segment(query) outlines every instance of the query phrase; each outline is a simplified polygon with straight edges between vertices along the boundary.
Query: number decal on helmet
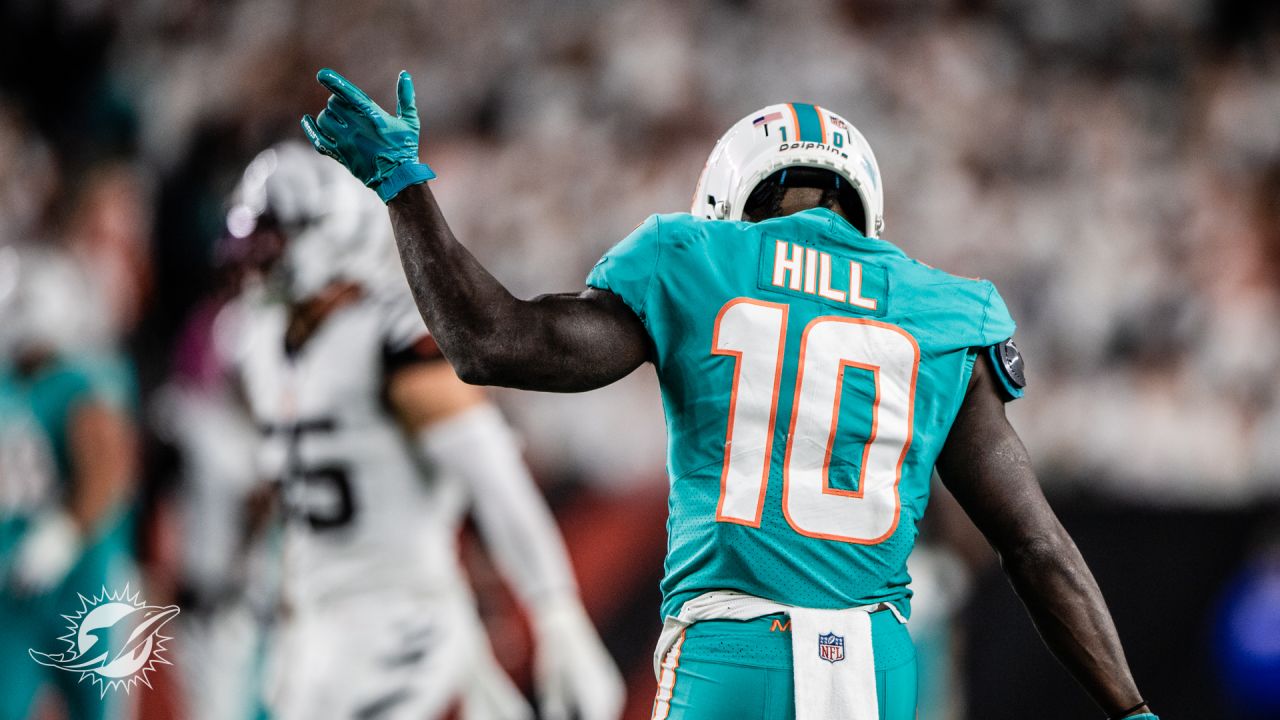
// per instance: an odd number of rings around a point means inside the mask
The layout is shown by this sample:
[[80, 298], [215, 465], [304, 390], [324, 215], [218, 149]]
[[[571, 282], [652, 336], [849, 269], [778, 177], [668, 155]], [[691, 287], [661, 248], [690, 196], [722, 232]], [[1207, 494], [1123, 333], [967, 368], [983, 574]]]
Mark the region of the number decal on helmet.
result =
[[[742, 220], [745, 203], [758, 184], [776, 172], [789, 168], [816, 168], [834, 173], [856, 189], [866, 221], [865, 235], [878, 238], [883, 228], [884, 197], [879, 168], [870, 146], [858, 130], [838, 115], [818, 106], [793, 103], [771, 105], [742, 118], [722, 136], [711, 153], [698, 182], [692, 214], [710, 219]], [[779, 139], [771, 139], [768, 126], [777, 122]], [[712, 195], [719, 201], [715, 204], [700, 202]], [[760, 135], [753, 132], [758, 125], [764, 129]]]

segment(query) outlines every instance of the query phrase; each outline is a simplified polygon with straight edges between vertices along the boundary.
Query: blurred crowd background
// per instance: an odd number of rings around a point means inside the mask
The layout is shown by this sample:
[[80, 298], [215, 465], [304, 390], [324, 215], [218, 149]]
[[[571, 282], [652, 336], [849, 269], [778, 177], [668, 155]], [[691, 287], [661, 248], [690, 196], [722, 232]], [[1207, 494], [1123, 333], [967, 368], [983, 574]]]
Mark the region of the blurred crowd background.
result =
[[[441, 178], [433, 184], [457, 235], [517, 294], [575, 290], [599, 255], [651, 213], [685, 211], [698, 173], [719, 132], [760, 105], [792, 100], [824, 104], [855, 122], [876, 150], [886, 183], [886, 238], [933, 266], [995, 281], [1017, 321], [1030, 381], [1027, 397], [1010, 408], [1051, 495], [1100, 577], [1147, 698], [1168, 717], [1280, 717], [1280, 664], [1259, 682], [1239, 680], [1280, 654], [1279, 512], [1280, 484], [1280, 4], [1255, 0], [853, 0], [631, 2], [454, 0], [342, 2], [338, 0], [9, 0], [0, 5], [0, 245], [55, 248], [83, 268], [75, 299], [101, 311], [92, 333], [121, 348], [136, 374], [139, 443], [138, 554], [153, 593], [184, 597], [198, 574], [177, 546], [202, 530], [181, 512], [194, 460], [174, 436], [172, 387], [199, 385], [204, 370], [186, 337], [226, 286], [225, 198], [251, 157], [275, 140], [299, 137], [298, 117], [321, 108], [327, 94], [312, 80], [318, 67], [332, 66], [388, 104], [401, 67], [413, 72], [424, 122], [423, 153]], [[591, 609], [632, 684], [631, 717], [648, 713], [665, 511], [664, 432], [654, 373], [644, 368], [617, 386], [578, 397], [497, 392], [526, 441], [529, 459], [562, 521]], [[1077, 717], [1091, 706], [1047, 657], [987, 555], [939, 497], [939, 521], [927, 528], [933, 579], [940, 633], [934, 717]], [[527, 646], [483, 559], [469, 560], [502, 658], [527, 679]], [[154, 716], [185, 717], [195, 691], [177, 677], [143, 708]], [[1265, 640], [1243, 648], [1239, 635]]]

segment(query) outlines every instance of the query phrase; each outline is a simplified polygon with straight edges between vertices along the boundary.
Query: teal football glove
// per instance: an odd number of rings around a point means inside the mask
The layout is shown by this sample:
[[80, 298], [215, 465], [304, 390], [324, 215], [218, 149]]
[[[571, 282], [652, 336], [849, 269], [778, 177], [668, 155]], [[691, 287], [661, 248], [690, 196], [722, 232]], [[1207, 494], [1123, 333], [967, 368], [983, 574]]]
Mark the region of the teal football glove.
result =
[[415, 105], [412, 81], [407, 71], [400, 72], [397, 88], [398, 103], [396, 116], [389, 114], [369, 98], [367, 94], [333, 70], [326, 68], [317, 73], [317, 80], [332, 93], [325, 108], [316, 119], [307, 114], [302, 120], [302, 128], [316, 150], [339, 161], [358, 179], [373, 190], [387, 203], [406, 187], [435, 178], [435, 173], [426, 165], [419, 162], [419, 138], [420, 122]]

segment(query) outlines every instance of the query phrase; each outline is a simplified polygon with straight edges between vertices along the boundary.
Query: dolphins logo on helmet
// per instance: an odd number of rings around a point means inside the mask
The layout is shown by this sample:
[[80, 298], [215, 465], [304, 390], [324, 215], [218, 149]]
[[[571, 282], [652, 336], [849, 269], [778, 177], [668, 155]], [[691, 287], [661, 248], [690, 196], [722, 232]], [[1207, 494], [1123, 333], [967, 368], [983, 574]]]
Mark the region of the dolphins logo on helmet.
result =
[[122, 687], [128, 692], [138, 682], [151, 687], [147, 675], [158, 664], [171, 664], [163, 657], [164, 643], [171, 638], [160, 634], [160, 629], [180, 612], [178, 606], [152, 606], [139, 601], [139, 593], [130, 594], [127, 587], [123, 593], [110, 593], [104, 588], [100, 595], [90, 600], [81, 595], [81, 609], [73, 615], [64, 616], [69, 622], [69, 632], [60, 638], [70, 647], [62, 653], [45, 653], [30, 649], [30, 657], [39, 664], [79, 674], [100, 686], [100, 695], [105, 697], [106, 691]]
[[696, 186], [691, 213], [709, 219], [741, 220], [747, 200], [757, 185], [776, 172], [789, 168], [812, 168], [830, 171], [852, 185], [861, 202], [867, 227], [862, 230], [867, 237], [880, 237], [884, 227], [884, 195], [878, 163], [865, 137], [844, 118], [820, 106], [802, 103], [772, 104], [746, 116], [734, 124], [719, 140], [711, 152]]

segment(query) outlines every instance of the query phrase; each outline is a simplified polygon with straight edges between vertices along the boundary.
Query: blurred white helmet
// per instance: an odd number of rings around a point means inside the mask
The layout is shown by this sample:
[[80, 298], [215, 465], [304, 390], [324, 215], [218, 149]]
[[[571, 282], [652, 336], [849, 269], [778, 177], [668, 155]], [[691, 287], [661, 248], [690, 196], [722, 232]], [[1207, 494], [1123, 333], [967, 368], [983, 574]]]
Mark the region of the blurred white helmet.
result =
[[107, 345], [110, 339], [105, 304], [94, 296], [93, 285], [75, 262], [66, 253], [47, 248], [0, 246], [0, 319], [0, 356], [11, 358], [30, 350], [43, 350], [63, 354], [97, 350]]
[[884, 201], [879, 168], [871, 148], [861, 133], [842, 117], [819, 106], [801, 103], [772, 104], [748, 115], [733, 125], [719, 140], [709, 156], [695, 190], [691, 214], [711, 219], [741, 220], [749, 197], [761, 182], [772, 175], [788, 168], [811, 168], [829, 171], [851, 185], [861, 203], [866, 227], [860, 228], [868, 238], [882, 234]]
[[340, 165], [324, 157], [302, 142], [288, 141], [264, 150], [249, 164], [233, 194], [227, 217], [227, 230], [234, 238], [249, 238], [269, 224], [283, 235], [284, 247], [278, 265], [285, 292], [292, 301], [312, 297], [334, 281], [345, 280], [375, 287], [399, 272], [390, 220], [384, 207], [375, 196]]

